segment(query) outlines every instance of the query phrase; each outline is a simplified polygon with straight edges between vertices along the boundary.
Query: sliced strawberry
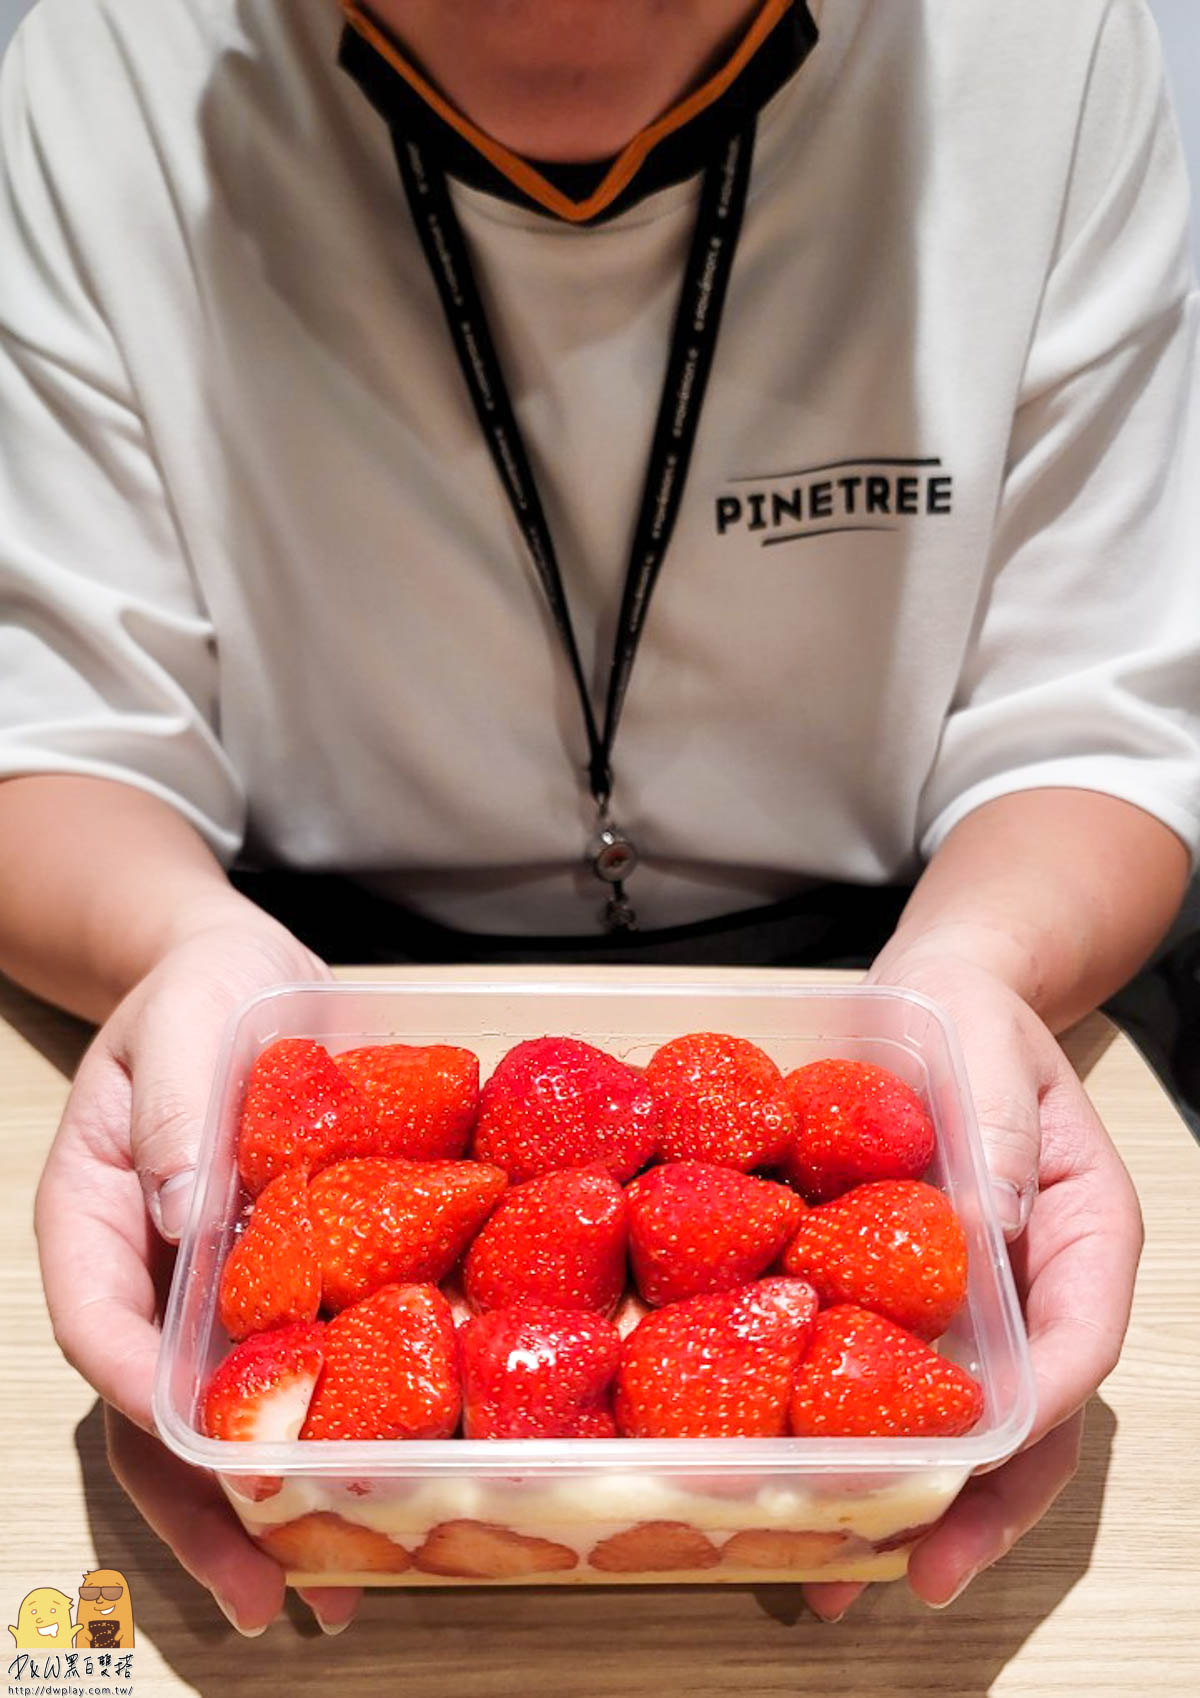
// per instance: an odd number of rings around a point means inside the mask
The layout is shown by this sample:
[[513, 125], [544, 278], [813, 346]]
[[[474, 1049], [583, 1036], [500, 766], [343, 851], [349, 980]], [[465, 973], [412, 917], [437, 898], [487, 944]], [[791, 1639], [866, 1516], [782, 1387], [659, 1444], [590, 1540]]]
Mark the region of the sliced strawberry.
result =
[[461, 1331], [464, 1437], [473, 1438], [616, 1437], [616, 1429], [608, 1403], [609, 1390], [621, 1351], [619, 1335], [609, 1321], [593, 1313], [530, 1305], [474, 1316]]
[[789, 1414], [792, 1433], [805, 1437], [926, 1436], [957, 1436], [970, 1430], [983, 1412], [983, 1390], [966, 1370], [936, 1353], [922, 1340], [883, 1317], [851, 1305], [838, 1305], [819, 1314], [813, 1341], [797, 1373]]
[[614, 1406], [620, 1431], [630, 1437], [692, 1437], [781, 1436], [786, 1430], [788, 1401], [796, 1369], [812, 1334], [818, 1303], [810, 1286], [799, 1280], [771, 1277], [731, 1293], [697, 1297], [651, 1312], [623, 1342]]
[[391, 1044], [366, 1046], [337, 1054], [336, 1067], [359, 1088], [370, 1106], [374, 1120], [373, 1147], [360, 1153], [422, 1161], [459, 1158], [464, 1154], [479, 1107], [479, 1059], [468, 1049], [447, 1045], [422, 1046]]
[[782, 1076], [767, 1054], [746, 1039], [705, 1032], [685, 1035], [661, 1046], [649, 1060], [644, 1076], [658, 1107], [660, 1148], [665, 1161], [698, 1161], [747, 1170], [773, 1164], [780, 1158], [793, 1132], [793, 1115], [783, 1091]]
[[328, 1511], [311, 1511], [294, 1520], [274, 1525], [257, 1534], [258, 1542], [287, 1572], [312, 1574], [395, 1573], [411, 1568], [411, 1558], [408, 1552], [381, 1532]]
[[870, 1309], [930, 1341], [943, 1333], [965, 1300], [967, 1285], [967, 1245], [964, 1231], [946, 1196], [920, 1180], [866, 1183], [805, 1213], [783, 1259], [788, 1273], [809, 1280], [824, 1306], [847, 1303]]
[[500, 1581], [573, 1569], [580, 1563], [578, 1553], [567, 1545], [534, 1535], [518, 1533], [510, 1528], [463, 1518], [435, 1524], [413, 1556], [414, 1567], [424, 1572], [449, 1577]]
[[722, 1562], [722, 1554], [707, 1536], [687, 1523], [666, 1521], [641, 1522], [601, 1540], [589, 1553], [589, 1565], [594, 1569], [614, 1574], [665, 1573], [711, 1568]]
[[803, 1202], [790, 1187], [749, 1176], [734, 1169], [701, 1162], [677, 1162], [650, 1169], [628, 1188], [630, 1246], [635, 1284], [645, 1301], [655, 1306], [682, 1301], [697, 1295], [737, 1289], [762, 1275], [780, 1253], [805, 1210]]
[[325, 1328], [325, 1367], [300, 1437], [307, 1439], [438, 1439], [450, 1436], [458, 1423], [460, 1404], [457, 1346], [453, 1321], [446, 1301], [433, 1285], [389, 1285], [338, 1315]]
[[219, 1312], [222, 1325], [234, 1340], [294, 1322], [315, 1320], [320, 1305], [321, 1279], [308, 1203], [307, 1182], [302, 1169], [289, 1169], [272, 1180], [258, 1196], [244, 1230], [225, 1260], [219, 1287]]
[[329, 1162], [348, 1155], [362, 1154], [369, 1145], [371, 1114], [361, 1092], [340, 1072], [322, 1046], [308, 1039], [280, 1039], [257, 1057], [247, 1081], [239, 1125], [238, 1168], [246, 1187], [254, 1197], [277, 1175], [291, 1168], [300, 1168], [306, 1175]]
[[787, 1075], [785, 1089], [795, 1117], [795, 1130], [781, 1163], [788, 1178], [812, 1202], [825, 1202], [859, 1184], [886, 1179], [917, 1179], [925, 1172], [935, 1152], [934, 1126], [915, 1092], [894, 1074], [873, 1064], [833, 1058], [814, 1062]]
[[518, 1044], [503, 1057], [482, 1089], [472, 1153], [479, 1159], [503, 1168], [514, 1185], [552, 1170], [602, 1165], [621, 1183], [631, 1178], [656, 1154], [655, 1105], [648, 1087], [636, 1071], [591, 1045], [576, 1039], [548, 1037]]
[[326, 1328], [319, 1323], [298, 1323], [269, 1332], [259, 1333], [236, 1345], [214, 1371], [204, 1395], [201, 1424], [208, 1437], [243, 1442], [287, 1442], [299, 1437], [322, 1368]]
[[388, 1284], [435, 1282], [446, 1276], [505, 1188], [505, 1175], [498, 1169], [473, 1161], [418, 1163], [377, 1158], [366, 1158], [328, 1166], [313, 1178], [309, 1188], [310, 1207], [322, 1277], [322, 1302], [335, 1312]]
[[625, 1197], [619, 1185], [602, 1168], [550, 1172], [507, 1191], [470, 1246], [463, 1269], [465, 1294], [475, 1309], [494, 1309], [529, 1303], [565, 1309], [592, 1309], [606, 1314], [614, 1308], [624, 1288], [627, 1234]]

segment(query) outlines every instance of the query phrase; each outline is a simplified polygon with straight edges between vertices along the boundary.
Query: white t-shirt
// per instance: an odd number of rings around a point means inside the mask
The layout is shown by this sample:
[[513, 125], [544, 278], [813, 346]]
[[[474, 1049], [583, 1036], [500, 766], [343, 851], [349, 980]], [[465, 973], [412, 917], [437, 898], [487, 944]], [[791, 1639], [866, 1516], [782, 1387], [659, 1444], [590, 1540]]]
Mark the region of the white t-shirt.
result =
[[[1060, 784], [1107, 792], [1142, 806], [1194, 845], [1200, 833], [1200, 434], [1185, 181], [1149, 14], [1138, 0], [825, 0], [819, 46], [761, 115], [748, 206], [685, 497], [636, 660], [615, 753], [614, 812], [645, 858], [629, 887], [644, 925], [670, 924], [781, 897], [813, 877], [875, 882], [910, 877], [966, 812], [1007, 791]], [[385, 124], [335, 62], [342, 19], [333, 0], [42, 0], [7, 54], [0, 89], [0, 774], [65, 771], [123, 778], [175, 803], [224, 856], [355, 871], [445, 922], [489, 931], [593, 931], [603, 898], [582, 857], [592, 823], [581, 715], [559, 641], [479, 431], [415, 235]], [[684, 254], [694, 221], [699, 178], [654, 193], [608, 223], [582, 230], [459, 184], [454, 191], [558, 551], [594, 697], [601, 698]]]

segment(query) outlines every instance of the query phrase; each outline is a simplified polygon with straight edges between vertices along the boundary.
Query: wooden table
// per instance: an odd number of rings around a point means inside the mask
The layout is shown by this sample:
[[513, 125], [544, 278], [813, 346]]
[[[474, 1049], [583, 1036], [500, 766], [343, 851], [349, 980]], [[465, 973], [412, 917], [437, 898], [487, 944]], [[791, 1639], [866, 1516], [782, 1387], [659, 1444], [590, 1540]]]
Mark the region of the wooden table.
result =
[[87, 1034], [83, 1027], [0, 983], [0, 1135], [3, 1147], [0, 1234], [8, 1347], [0, 1389], [4, 1475], [2, 1630], [30, 1588], [53, 1584], [73, 1594], [83, 1567], [114, 1566], [128, 1574], [136, 1606], [135, 1698], [172, 1694], [346, 1694], [354, 1698], [401, 1691], [405, 1698], [734, 1698], [794, 1693], [859, 1698], [909, 1693], [1051, 1698], [1059, 1693], [1194, 1698], [1200, 1693], [1200, 1537], [1195, 1526], [1200, 1445], [1200, 1152], [1143, 1059], [1103, 1017], [1093, 1015], [1069, 1035], [1066, 1046], [1135, 1178], [1146, 1214], [1147, 1242], [1134, 1316], [1122, 1362], [1091, 1406], [1081, 1472], [1037, 1529], [946, 1612], [927, 1612], [901, 1583], [869, 1591], [837, 1628], [815, 1622], [790, 1588], [676, 1588], [374, 1592], [345, 1636], [326, 1641], [297, 1604], [258, 1641], [243, 1641], [134, 1514], [106, 1470], [101, 1417], [93, 1391], [59, 1357], [42, 1304], [30, 1219], [33, 1185]]

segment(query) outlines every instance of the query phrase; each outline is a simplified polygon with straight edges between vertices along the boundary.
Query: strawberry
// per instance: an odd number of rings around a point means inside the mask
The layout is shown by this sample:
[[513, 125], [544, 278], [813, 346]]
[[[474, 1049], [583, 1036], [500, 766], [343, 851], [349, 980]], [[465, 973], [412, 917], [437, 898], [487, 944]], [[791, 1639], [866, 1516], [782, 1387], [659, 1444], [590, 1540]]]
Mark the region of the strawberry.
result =
[[371, 1114], [361, 1092], [340, 1072], [322, 1046], [308, 1039], [290, 1038], [275, 1041], [256, 1058], [247, 1082], [239, 1123], [238, 1168], [250, 1195], [255, 1196], [279, 1173], [297, 1166], [307, 1175], [328, 1162], [367, 1151]]
[[793, 1132], [793, 1114], [784, 1094], [780, 1071], [761, 1049], [747, 1040], [716, 1033], [691, 1033], [666, 1043], [653, 1054], [644, 1074], [658, 1108], [660, 1150], [666, 1161], [700, 1161], [746, 1170], [778, 1161]]
[[457, 1158], [464, 1155], [479, 1105], [479, 1061], [469, 1049], [446, 1045], [422, 1046], [391, 1044], [366, 1046], [341, 1053], [334, 1058], [337, 1068], [361, 1090], [374, 1115], [373, 1147], [360, 1153], [422, 1161]]
[[322, 1277], [322, 1301], [327, 1309], [340, 1310], [387, 1284], [435, 1282], [445, 1277], [506, 1186], [502, 1171], [470, 1160], [421, 1163], [365, 1157], [327, 1167], [310, 1181], [310, 1207]]
[[847, 1532], [828, 1530], [816, 1531], [776, 1528], [742, 1529], [726, 1541], [721, 1550], [722, 1564], [754, 1569], [789, 1570], [819, 1570], [846, 1552], [846, 1548], [853, 1536]]
[[526, 1303], [547, 1305], [561, 1309], [593, 1309], [607, 1314], [614, 1308], [624, 1288], [627, 1234], [625, 1197], [619, 1185], [602, 1168], [550, 1172], [507, 1191], [468, 1249], [463, 1272], [464, 1293], [476, 1310], [495, 1309]]
[[322, 1324], [302, 1322], [255, 1335], [236, 1345], [216, 1368], [205, 1391], [201, 1424], [208, 1437], [243, 1442], [275, 1442], [295, 1440], [300, 1434], [322, 1367], [326, 1329]]
[[651, 1312], [623, 1342], [614, 1407], [620, 1432], [630, 1437], [771, 1437], [785, 1434], [789, 1396], [796, 1371], [812, 1333], [818, 1303], [810, 1286], [799, 1280], [772, 1277], [734, 1292], [692, 1298]]
[[722, 1554], [707, 1536], [687, 1523], [664, 1521], [638, 1523], [600, 1541], [589, 1553], [589, 1566], [602, 1572], [619, 1574], [675, 1572], [710, 1568], [722, 1563]]
[[736, 1289], [758, 1278], [778, 1256], [805, 1210], [802, 1200], [788, 1187], [744, 1174], [734, 1169], [700, 1162], [678, 1162], [653, 1168], [628, 1187], [630, 1246], [635, 1284], [645, 1301], [656, 1306], [682, 1301], [696, 1295]]
[[814, 1338], [796, 1376], [789, 1414], [792, 1433], [803, 1437], [878, 1436], [958, 1436], [977, 1423], [983, 1409], [983, 1390], [966, 1370], [936, 1353], [921, 1339], [887, 1319], [852, 1305], [837, 1305], [818, 1315]]
[[866, 1183], [805, 1213], [783, 1259], [787, 1273], [810, 1281], [824, 1306], [850, 1303], [882, 1315], [929, 1341], [944, 1332], [966, 1296], [967, 1248], [965, 1235], [950, 1203], [941, 1192], [919, 1180]]
[[651, 1160], [657, 1149], [654, 1100], [638, 1072], [589, 1044], [570, 1038], [547, 1037], [518, 1044], [503, 1057], [482, 1089], [473, 1145], [475, 1158], [503, 1167], [514, 1185], [549, 1171], [602, 1164], [620, 1183], [628, 1180]]
[[616, 1437], [616, 1428], [608, 1404], [608, 1392], [622, 1348], [614, 1326], [597, 1314], [538, 1305], [525, 1305], [474, 1316], [460, 1333], [465, 1438]]
[[315, 1320], [320, 1303], [321, 1280], [303, 1170], [289, 1169], [270, 1181], [257, 1198], [243, 1232], [226, 1258], [219, 1285], [219, 1314], [223, 1326], [233, 1340], [293, 1322]]
[[310, 1511], [296, 1519], [271, 1525], [257, 1534], [257, 1542], [290, 1574], [398, 1573], [411, 1567], [411, 1557], [407, 1551], [378, 1530], [327, 1511]]
[[569, 1546], [539, 1536], [517, 1533], [512, 1528], [468, 1519], [444, 1521], [432, 1527], [412, 1557], [415, 1568], [424, 1572], [447, 1577], [500, 1581], [573, 1569], [579, 1565], [579, 1554]]
[[935, 1146], [934, 1128], [918, 1097], [903, 1081], [885, 1069], [867, 1063], [832, 1058], [812, 1063], [787, 1075], [785, 1089], [795, 1115], [795, 1130], [782, 1162], [787, 1176], [810, 1202], [824, 1202], [859, 1184], [882, 1179], [919, 1179], [931, 1161]]
[[300, 1436], [305, 1439], [439, 1439], [449, 1436], [457, 1425], [460, 1408], [457, 1343], [447, 1302], [433, 1285], [387, 1285], [328, 1322], [325, 1331], [325, 1367]]

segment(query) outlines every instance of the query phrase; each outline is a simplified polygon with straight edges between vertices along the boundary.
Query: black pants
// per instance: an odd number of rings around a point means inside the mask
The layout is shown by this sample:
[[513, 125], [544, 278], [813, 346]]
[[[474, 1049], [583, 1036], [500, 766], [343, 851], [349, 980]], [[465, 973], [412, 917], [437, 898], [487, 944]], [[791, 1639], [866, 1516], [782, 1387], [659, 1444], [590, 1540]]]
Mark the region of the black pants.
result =
[[823, 884], [785, 901], [694, 924], [629, 934], [532, 938], [463, 932], [434, 923], [363, 889], [352, 880], [338, 875], [273, 871], [235, 871], [232, 882], [255, 903], [273, 915], [323, 959], [335, 964], [419, 963], [466, 964], [582, 963], [759, 966], [867, 966], [889, 936], [909, 894], [909, 887]]

